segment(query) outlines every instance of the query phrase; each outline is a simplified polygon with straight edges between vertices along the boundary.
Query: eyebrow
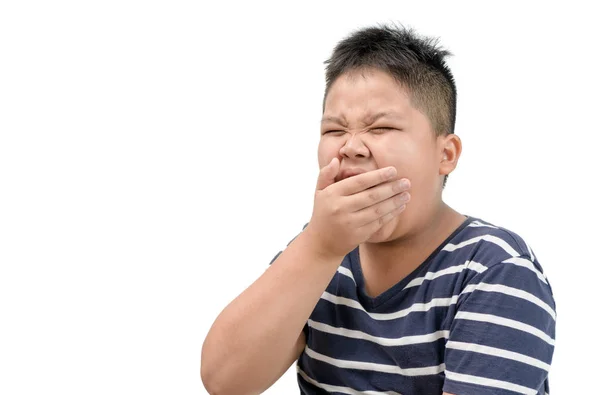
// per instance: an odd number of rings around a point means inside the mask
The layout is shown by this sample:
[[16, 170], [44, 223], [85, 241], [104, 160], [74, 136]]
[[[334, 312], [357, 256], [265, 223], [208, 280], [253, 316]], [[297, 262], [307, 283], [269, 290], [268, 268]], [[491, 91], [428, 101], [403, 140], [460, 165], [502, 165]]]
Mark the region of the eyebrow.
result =
[[[395, 119], [403, 119], [399, 114], [392, 112], [387, 112], [380, 112], [370, 115], [366, 115], [364, 125], [370, 125], [379, 119], [385, 117], [389, 117]], [[330, 122], [334, 122], [343, 126], [347, 126], [347, 122], [345, 118], [342, 118], [334, 116], [326, 116], [322, 118], [321, 123]]]
[[327, 117], [323, 117], [321, 121], [322, 124], [326, 122], [333, 122], [339, 124], [343, 126], [347, 126], [347, 122], [345, 118], [341, 118], [334, 116], [325, 116]]
[[381, 118], [387, 117], [395, 119], [402, 119], [402, 118], [399, 114], [392, 112], [379, 112], [372, 115], [368, 115], [365, 119], [365, 123], [366, 125], [370, 125]]

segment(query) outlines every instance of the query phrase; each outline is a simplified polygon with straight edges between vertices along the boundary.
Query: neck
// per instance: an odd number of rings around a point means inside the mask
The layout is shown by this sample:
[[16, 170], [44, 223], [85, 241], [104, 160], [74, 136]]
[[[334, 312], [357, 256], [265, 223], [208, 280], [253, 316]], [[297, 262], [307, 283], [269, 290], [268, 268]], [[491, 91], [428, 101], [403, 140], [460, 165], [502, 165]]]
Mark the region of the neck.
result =
[[360, 245], [361, 261], [376, 262], [377, 267], [385, 271], [390, 270], [400, 262], [403, 267], [410, 271], [419, 265], [449, 236], [462, 224], [466, 217], [457, 212], [443, 202], [420, 223], [416, 225], [410, 233], [393, 240], [381, 243], [365, 243]]

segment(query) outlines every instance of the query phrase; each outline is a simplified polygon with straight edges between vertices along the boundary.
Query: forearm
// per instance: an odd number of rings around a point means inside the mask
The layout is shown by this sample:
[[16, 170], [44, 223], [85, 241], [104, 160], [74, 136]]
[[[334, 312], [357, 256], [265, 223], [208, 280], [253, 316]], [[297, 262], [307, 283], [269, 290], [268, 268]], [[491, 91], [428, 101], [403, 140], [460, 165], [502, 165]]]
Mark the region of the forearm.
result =
[[214, 388], [214, 392], [220, 395], [227, 394], [249, 394], [262, 392], [282, 374], [292, 361], [291, 355], [295, 355], [297, 341], [308, 318], [341, 262], [342, 257], [324, 257], [312, 249], [309, 236], [304, 232], [294, 240], [272, 264], [268, 270], [238, 297], [228, 305], [218, 317], [210, 330], [204, 343], [202, 353], [202, 377], [207, 387]]

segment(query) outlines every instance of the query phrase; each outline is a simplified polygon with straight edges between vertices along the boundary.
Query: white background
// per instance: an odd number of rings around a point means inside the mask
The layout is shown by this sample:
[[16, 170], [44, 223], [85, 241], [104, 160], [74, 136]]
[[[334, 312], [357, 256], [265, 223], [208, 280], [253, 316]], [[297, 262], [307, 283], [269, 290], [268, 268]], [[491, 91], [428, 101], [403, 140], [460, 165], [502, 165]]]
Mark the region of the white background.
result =
[[[592, 320], [596, 313], [598, 263], [597, 157], [600, 144], [598, 50], [600, 31], [592, 7], [572, 1], [561, 4], [457, 2], [327, 2], [321, 5], [177, 1], [5, 1], [0, 6], [0, 394], [205, 394], [199, 377], [201, 345], [216, 315], [264, 270], [271, 259], [309, 221], [317, 172], [316, 149], [324, 80], [323, 64], [336, 42], [356, 28], [379, 22], [398, 21], [440, 39], [455, 55], [448, 61], [456, 77], [459, 99], [456, 131], [465, 146], [458, 168], [449, 180], [444, 199], [457, 210], [514, 230], [531, 244], [553, 285], [558, 311], [556, 351], [551, 371], [552, 394], [588, 394], [596, 391], [598, 341]], [[297, 394], [296, 377], [290, 370], [267, 394]]]

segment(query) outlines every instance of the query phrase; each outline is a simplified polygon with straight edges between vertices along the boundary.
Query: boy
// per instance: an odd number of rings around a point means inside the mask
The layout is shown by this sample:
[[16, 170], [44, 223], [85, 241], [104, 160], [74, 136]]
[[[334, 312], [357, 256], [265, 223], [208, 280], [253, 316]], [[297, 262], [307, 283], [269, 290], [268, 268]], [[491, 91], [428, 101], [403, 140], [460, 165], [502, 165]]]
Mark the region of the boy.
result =
[[326, 85], [318, 159], [321, 170], [317, 182], [312, 217], [302, 232], [275, 258], [267, 271], [220, 313], [205, 340], [202, 352], [201, 378], [211, 395], [260, 394], [279, 378], [295, 360], [301, 394], [389, 394], [416, 395], [549, 394], [547, 378], [554, 348], [555, 306], [551, 288], [530, 247], [515, 233], [457, 212], [442, 202], [442, 191], [448, 175], [455, 169], [461, 153], [461, 140], [454, 134], [456, 91], [453, 77], [443, 58], [450, 54], [434, 42], [403, 28], [386, 26], [361, 29], [339, 43], [326, 63]]

